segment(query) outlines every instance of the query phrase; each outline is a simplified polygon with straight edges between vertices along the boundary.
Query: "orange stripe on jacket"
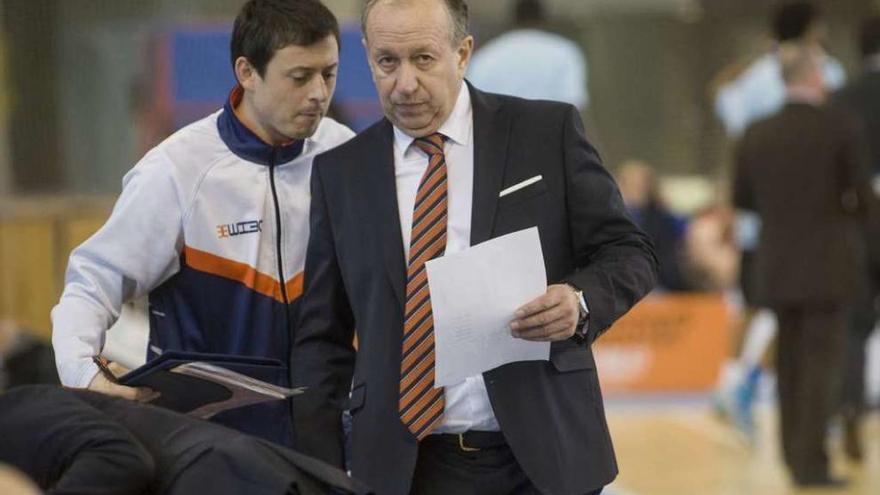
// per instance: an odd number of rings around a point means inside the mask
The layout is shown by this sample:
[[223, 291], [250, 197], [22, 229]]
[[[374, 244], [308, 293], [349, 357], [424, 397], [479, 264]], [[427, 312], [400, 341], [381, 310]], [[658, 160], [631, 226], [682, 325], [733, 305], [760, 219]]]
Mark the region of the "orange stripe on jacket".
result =
[[[186, 265], [196, 270], [222, 277], [242, 284], [258, 293], [274, 299], [279, 302], [284, 302], [280, 284], [272, 276], [265, 274], [246, 264], [234, 261], [203, 251], [185, 245], [184, 254]], [[285, 284], [289, 301], [293, 301], [303, 293], [303, 273], [299, 273]]]

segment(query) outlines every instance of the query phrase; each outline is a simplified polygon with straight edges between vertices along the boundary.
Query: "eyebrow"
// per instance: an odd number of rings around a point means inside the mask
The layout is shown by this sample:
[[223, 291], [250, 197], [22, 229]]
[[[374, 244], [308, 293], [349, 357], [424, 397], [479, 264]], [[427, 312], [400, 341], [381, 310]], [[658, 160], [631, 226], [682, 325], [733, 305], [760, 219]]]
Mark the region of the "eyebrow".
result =
[[289, 74], [300, 71], [312, 72], [317, 71], [323, 71], [331, 69], [335, 69], [339, 66], [338, 62], [324, 67], [318, 68], [311, 66], [296, 66], [289, 69], [284, 73]]
[[406, 50], [406, 53], [402, 53], [383, 47], [377, 47], [371, 51], [370, 56], [382, 56], [405, 57], [410, 57], [414, 55], [425, 53], [438, 53], [438, 48], [430, 45], [420, 45]]

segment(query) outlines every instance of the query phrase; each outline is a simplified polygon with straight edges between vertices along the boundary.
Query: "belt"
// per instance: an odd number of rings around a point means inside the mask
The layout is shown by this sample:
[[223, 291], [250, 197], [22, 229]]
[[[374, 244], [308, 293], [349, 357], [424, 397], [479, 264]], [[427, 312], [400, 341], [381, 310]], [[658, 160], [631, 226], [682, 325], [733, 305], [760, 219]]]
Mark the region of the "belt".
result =
[[506, 440], [501, 432], [489, 431], [468, 431], [460, 434], [438, 434], [430, 435], [426, 440], [433, 439], [442, 443], [455, 446], [463, 451], [472, 452], [488, 449], [498, 448], [507, 446]]

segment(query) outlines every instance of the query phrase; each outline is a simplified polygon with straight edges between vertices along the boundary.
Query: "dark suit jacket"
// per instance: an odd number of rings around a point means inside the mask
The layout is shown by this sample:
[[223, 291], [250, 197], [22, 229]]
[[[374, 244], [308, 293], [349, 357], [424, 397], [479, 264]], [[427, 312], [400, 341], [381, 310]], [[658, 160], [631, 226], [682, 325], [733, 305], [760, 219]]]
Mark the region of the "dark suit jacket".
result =
[[[880, 69], [866, 72], [836, 94], [833, 102], [839, 107], [854, 114], [861, 121], [864, 138], [868, 148], [869, 164], [869, 172], [876, 177], [880, 174]], [[865, 238], [868, 249], [868, 265], [875, 284], [880, 288], [880, 202], [875, 194], [869, 199], [866, 219], [864, 228]]]
[[[294, 402], [299, 447], [305, 452], [339, 464], [342, 459], [339, 408], [350, 408], [353, 419], [351, 466], [354, 477], [361, 477], [381, 495], [407, 495], [416, 461], [417, 441], [399, 419], [397, 404], [406, 271], [396, 195], [392, 124], [384, 119], [347, 143], [316, 158], [313, 172], [311, 230], [305, 273], [305, 292], [292, 355], [294, 383], [311, 386], [311, 393]], [[591, 311], [589, 342], [596, 338], [652, 288], [656, 277], [656, 263], [649, 240], [628, 218], [617, 187], [584, 137], [578, 112], [570, 105], [531, 101], [484, 93], [471, 88], [474, 124], [474, 179], [471, 244], [537, 225], [539, 229], [549, 283], [567, 281], [583, 290]], [[617, 468], [605, 419], [591, 347], [567, 341], [552, 343], [550, 362], [517, 362], [483, 373], [491, 404], [510, 447], [528, 476], [542, 492], [552, 495], [583, 493], [609, 483], [616, 475]], [[538, 175], [544, 180], [499, 199], [499, 191]], [[351, 343], [355, 327], [359, 344], [357, 360]], [[350, 401], [343, 403], [351, 388]]]
[[0, 461], [12, 464], [35, 479], [41, 487], [54, 494], [190, 494], [195, 493], [288, 495], [301, 494], [352, 493], [368, 494], [368, 490], [338, 469], [267, 441], [212, 423], [162, 409], [92, 392], [45, 386], [24, 386], [0, 395]]
[[789, 104], [776, 115], [750, 126], [738, 146], [733, 199], [737, 207], [757, 211], [762, 219], [761, 237], [756, 256], [757, 301], [772, 307], [808, 304], [841, 304], [851, 297], [855, 288], [863, 245], [858, 229], [858, 220], [864, 211], [869, 187], [863, 150], [855, 121], [836, 109], [802, 104]]
[[837, 93], [834, 97], [834, 103], [853, 112], [861, 121], [864, 132], [868, 139], [870, 163], [870, 170], [872, 174], [880, 174], [880, 70], [866, 72]]

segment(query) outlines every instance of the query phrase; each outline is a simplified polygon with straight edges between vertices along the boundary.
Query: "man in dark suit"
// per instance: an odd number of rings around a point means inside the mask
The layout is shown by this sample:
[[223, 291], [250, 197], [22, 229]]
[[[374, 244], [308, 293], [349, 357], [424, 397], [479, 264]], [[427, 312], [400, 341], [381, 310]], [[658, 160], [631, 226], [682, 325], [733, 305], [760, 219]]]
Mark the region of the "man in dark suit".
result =
[[267, 441], [215, 424], [156, 407], [98, 393], [50, 386], [24, 386], [0, 395], [0, 463], [8, 463], [30, 476], [41, 488], [52, 494], [161, 494], [165, 495], [201, 493], [230, 494], [298, 495], [335, 493], [368, 494], [368, 490], [338, 469]]
[[[860, 37], [860, 49], [863, 60], [864, 71], [861, 75], [835, 95], [834, 99], [836, 103], [856, 113], [861, 120], [866, 135], [870, 137], [880, 136], [880, 15], [865, 21], [861, 28]], [[869, 139], [870, 149], [871, 174], [876, 175], [880, 174], [880, 146], [875, 139]]]
[[[851, 459], [862, 460], [862, 451], [859, 431], [865, 408], [865, 381], [866, 347], [877, 321], [876, 300], [880, 290], [880, 279], [878, 275], [880, 264], [880, 202], [876, 196], [870, 198], [867, 218], [863, 231], [868, 249], [848, 333], [842, 408], [845, 432], [844, 450]], [[834, 96], [834, 104], [853, 113], [861, 122], [869, 148], [870, 172], [876, 178], [880, 172], [880, 17], [874, 17], [863, 24], [860, 36], [860, 46], [865, 69], [862, 75], [844, 88]]]
[[[352, 416], [350, 463], [352, 472], [383, 495], [544, 493], [554, 495], [598, 493], [617, 473], [590, 344], [652, 288], [658, 268], [649, 239], [630, 220], [617, 188], [585, 137], [576, 108], [566, 104], [531, 101], [483, 93], [462, 80], [475, 42], [467, 33], [467, 5], [461, 0], [368, 0], [363, 18], [367, 54], [386, 118], [337, 150], [318, 157], [312, 179], [311, 235], [307, 258], [304, 299], [292, 355], [294, 382], [312, 389], [294, 404], [299, 445], [305, 452], [335, 463], [343, 463], [340, 415], [344, 407]], [[549, 285], [545, 294], [510, 315], [513, 337], [551, 343], [550, 360], [509, 363], [448, 387], [434, 388], [433, 316], [423, 262], [509, 233], [538, 226]], [[356, 328], [359, 347], [356, 354], [351, 342]]]
[[859, 245], [858, 218], [864, 206], [868, 183], [856, 124], [843, 113], [823, 105], [828, 95], [821, 70], [824, 55], [814, 48], [795, 45], [782, 48], [780, 54], [789, 102], [779, 114], [750, 126], [737, 149], [734, 200], [737, 207], [757, 211], [763, 222], [757, 257], [757, 300], [776, 311], [779, 323], [777, 354], [778, 386], [783, 454], [795, 482], [800, 485], [838, 485], [839, 481], [831, 477], [824, 443], [827, 424], [836, 404], [834, 393], [840, 376], [848, 310], [857, 278]]

